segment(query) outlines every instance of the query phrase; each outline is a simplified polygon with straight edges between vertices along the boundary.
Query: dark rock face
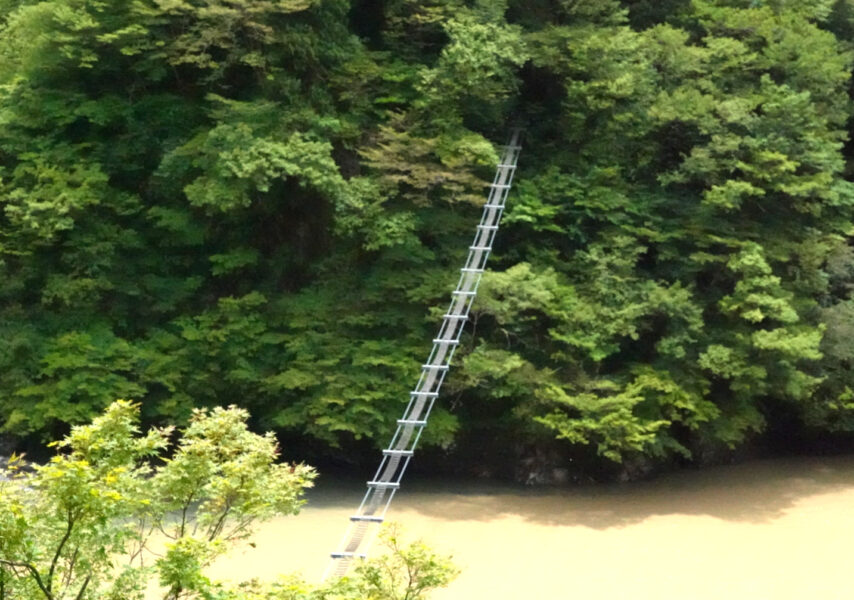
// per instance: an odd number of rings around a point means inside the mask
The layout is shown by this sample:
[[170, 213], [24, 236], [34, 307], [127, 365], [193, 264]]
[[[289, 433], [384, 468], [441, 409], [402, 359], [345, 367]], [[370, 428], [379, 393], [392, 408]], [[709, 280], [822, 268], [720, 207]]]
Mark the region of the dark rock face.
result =
[[514, 480], [525, 485], [561, 485], [581, 482], [585, 479], [572, 458], [566, 456], [553, 447], [541, 446], [531, 446], [518, 449], [519, 457], [515, 463]]
[[10, 456], [15, 449], [17, 444], [15, 440], [11, 436], [5, 435], [0, 435], [0, 458]]

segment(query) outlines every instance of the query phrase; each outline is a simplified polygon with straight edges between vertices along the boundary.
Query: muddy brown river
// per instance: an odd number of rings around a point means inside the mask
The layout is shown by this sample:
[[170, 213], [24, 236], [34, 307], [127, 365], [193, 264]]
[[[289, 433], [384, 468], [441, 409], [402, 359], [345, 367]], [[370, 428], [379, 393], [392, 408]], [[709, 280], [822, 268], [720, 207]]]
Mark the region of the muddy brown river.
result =
[[[586, 600], [705, 599], [793, 600], [850, 598], [854, 592], [854, 456], [765, 461], [673, 475], [650, 482], [570, 489], [535, 489], [454, 481], [408, 481], [395, 500], [389, 518], [403, 524], [407, 533], [453, 555], [463, 574], [449, 587], [434, 594], [434, 600], [582, 598]], [[321, 480], [300, 515], [270, 522], [254, 537], [255, 548], [247, 546], [215, 564], [211, 574], [225, 579], [272, 578], [282, 571], [300, 571], [311, 580], [319, 579], [364, 489], [358, 481]]]

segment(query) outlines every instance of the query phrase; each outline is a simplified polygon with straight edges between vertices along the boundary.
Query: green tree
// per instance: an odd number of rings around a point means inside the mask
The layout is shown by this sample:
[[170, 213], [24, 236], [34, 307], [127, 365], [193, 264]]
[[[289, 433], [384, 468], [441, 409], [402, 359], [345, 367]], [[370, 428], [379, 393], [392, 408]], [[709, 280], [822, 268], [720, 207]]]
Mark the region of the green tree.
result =
[[518, 422], [531, 419], [574, 444], [590, 444], [602, 456], [618, 461], [705, 458], [761, 432], [779, 407], [808, 418], [822, 402], [814, 397], [824, 374], [819, 369], [823, 331], [817, 307], [827, 288], [825, 265], [835, 245], [850, 229], [852, 186], [843, 176], [851, 55], [840, 41], [822, 29], [831, 3], [745, 3], [696, 1], [664, 14], [664, 22], [641, 31], [630, 28], [626, 11], [615, 3], [566, 3], [564, 14], [549, 13], [528, 36], [538, 80], [564, 92], [558, 111], [546, 126], [534, 126], [529, 133], [538, 146], [510, 208], [507, 271], [489, 275], [477, 304], [479, 333], [488, 339], [463, 360], [483, 402], [500, 401]]
[[235, 587], [222, 587], [218, 590], [224, 600], [321, 600], [325, 599], [380, 600], [425, 600], [433, 590], [447, 586], [459, 573], [448, 558], [437, 554], [420, 541], [403, 545], [401, 526], [387, 523], [380, 532], [380, 539], [384, 547], [381, 555], [359, 563], [355, 568], [352, 575], [317, 585], [308, 584], [302, 580], [291, 577], [272, 583], [249, 582]]
[[[234, 544], [251, 536], [257, 524], [274, 516], [296, 514], [316, 473], [305, 465], [277, 463], [278, 447], [272, 435], [256, 435], [246, 428], [247, 413], [238, 408], [197, 410], [171, 449], [169, 444], [175, 433], [171, 428], [139, 432], [139, 405], [117, 400], [90, 424], [75, 427], [57, 446], [61, 452], [48, 463], [24, 470], [20, 457], [13, 457], [0, 478], [0, 598], [89, 599], [143, 599], [148, 579], [156, 576], [167, 600], [196, 598], [249, 599], [372, 598], [379, 600], [419, 600], [431, 590], [448, 584], [457, 573], [450, 563], [419, 542], [403, 546], [398, 528], [386, 529], [381, 536], [390, 552], [358, 566], [353, 576], [313, 586], [292, 577], [277, 583], [230, 583], [211, 580], [204, 572], [213, 559], [226, 553]], [[165, 551], [154, 553], [151, 543], [165, 542]]]
[[513, 122], [527, 126], [527, 141], [509, 210], [474, 315], [478, 343], [466, 334], [458, 355], [462, 369], [447, 381], [455, 396], [439, 404], [424, 441], [450, 448], [501, 438], [503, 447], [548, 446], [587, 457], [649, 464], [717, 455], [759, 434], [780, 414], [794, 415], [807, 427], [848, 431], [852, 426], [847, 355], [833, 330], [847, 326], [850, 299], [836, 270], [851, 233], [850, 147], [851, 3], [846, 0], [799, 2], [736, 0], [437, 0], [139, 1], [17, 0], [0, 3], [0, 329], [0, 428], [5, 435], [59, 437], [73, 424], [87, 422], [117, 396], [140, 398], [145, 421], [186, 423], [195, 407], [224, 405], [238, 397], [262, 427], [278, 429], [322, 452], [348, 458], [358, 440], [384, 441], [403, 405], [468, 242], [497, 152], [492, 142]]
[[45, 465], [35, 465], [32, 472], [20, 470], [15, 460], [0, 487], [3, 520], [0, 526], [0, 560], [5, 598], [142, 598], [145, 580], [153, 573], [143, 559], [150, 559], [149, 542], [154, 531], [166, 537], [166, 553], [156, 561], [156, 570], [170, 600], [198, 591], [207, 581], [201, 570], [213, 559], [227, 550], [229, 543], [250, 536], [257, 521], [298, 511], [304, 489], [310, 486], [315, 473], [309, 466], [275, 463], [279, 451], [272, 435], [256, 435], [246, 430], [246, 412], [236, 408], [196, 411], [168, 458], [164, 454], [169, 445], [172, 429], [153, 429], [142, 435], [138, 427], [139, 405], [118, 400], [90, 425], [77, 426], [57, 446], [62, 452]]

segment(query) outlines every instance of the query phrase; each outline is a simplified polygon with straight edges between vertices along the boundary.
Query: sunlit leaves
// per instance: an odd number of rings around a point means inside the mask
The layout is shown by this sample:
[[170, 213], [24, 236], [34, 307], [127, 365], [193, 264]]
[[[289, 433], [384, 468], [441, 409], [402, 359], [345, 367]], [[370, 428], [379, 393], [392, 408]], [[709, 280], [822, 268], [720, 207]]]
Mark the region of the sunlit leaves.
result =
[[[4, 579], [4, 593], [48, 600], [64, 598], [143, 598], [144, 580], [152, 576], [151, 559], [155, 558], [161, 585], [168, 590], [166, 598], [203, 597], [212, 583], [201, 571], [232, 542], [250, 535], [257, 520], [298, 511], [303, 490], [310, 485], [315, 473], [308, 466], [277, 464], [278, 447], [271, 434], [260, 436], [246, 429], [247, 412], [235, 408], [197, 411], [168, 459], [164, 457], [173, 429], [153, 429], [143, 435], [139, 426], [139, 405], [117, 400], [89, 424], [76, 427], [57, 445], [61, 453], [31, 472], [20, 472], [14, 459], [0, 481], [0, 563]], [[155, 557], [149, 544], [153, 530], [167, 536], [166, 553]], [[126, 566], [116, 564], [120, 557]]]
[[343, 193], [344, 182], [330, 154], [332, 148], [328, 143], [310, 140], [294, 133], [285, 143], [254, 136], [248, 125], [221, 125], [208, 132], [202, 139], [193, 141], [176, 152], [185, 155], [192, 154], [194, 167], [200, 167], [205, 174], [198, 177], [185, 188], [188, 200], [195, 206], [221, 211], [248, 206], [256, 194], [269, 191], [274, 181], [293, 177], [302, 187], [313, 186], [333, 200]]
[[15, 168], [5, 187], [5, 198], [1, 205], [9, 221], [22, 235], [35, 237], [39, 242], [49, 242], [60, 232], [74, 227], [75, 218], [87, 209], [102, 202], [107, 192], [107, 176], [97, 164], [92, 164], [69, 152], [63, 152], [65, 161], [55, 164], [48, 155], [31, 154], [22, 157], [23, 161]]
[[377, 558], [357, 566], [356, 575], [365, 597], [387, 600], [422, 600], [428, 597], [428, 593], [435, 589], [447, 586], [459, 573], [448, 557], [439, 555], [420, 541], [413, 542], [406, 547], [403, 543], [402, 534], [400, 526], [387, 526], [380, 532], [380, 540], [387, 550]]
[[443, 49], [435, 71], [429, 73], [427, 81], [435, 95], [438, 86], [443, 86], [442, 95], [446, 100], [453, 100], [456, 95], [473, 97], [494, 101], [502, 95], [506, 95], [514, 91], [515, 69], [527, 61], [527, 53], [518, 29], [489, 22], [484, 23], [474, 18], [449, 21], [444, 27], [451, 42]]
[[380, 126], [375, 144], [360, 151], [367, 165], [379, 173], [383, 181], [389, 186], [396, 186], [403, 195], [422, 205], [437, 197], [446, 199], [475, 201], [480, 199], [484, 184], [472, 171], [475, 166], [488, 163], [495, 158], [494, 149], [475, 136], [461, 138], [416, 136], [406, 130], [408, 124], [402, 115], [394, 116], [389, 125]]

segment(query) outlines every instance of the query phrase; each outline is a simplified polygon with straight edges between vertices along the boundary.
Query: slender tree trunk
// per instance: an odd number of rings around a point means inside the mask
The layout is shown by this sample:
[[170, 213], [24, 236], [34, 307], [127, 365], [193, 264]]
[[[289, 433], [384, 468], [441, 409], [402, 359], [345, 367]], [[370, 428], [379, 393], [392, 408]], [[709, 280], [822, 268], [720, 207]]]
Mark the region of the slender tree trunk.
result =
[[164, 598], [164, 600], [178, 600], [179, 596], [183, 590], [180, 586], [172, 587]]
[[71, 510], [68, 510], [67, 515], [67, 525], [66, 530], [57, 548], [50, 566], [46, 584], [47, 591], [52, 594], [53, 590], [53, 582], [55, 570], [65, 545], [70, 537], [75, 523], [74, 515]]
[[83, 597], [86, 589], [91, 579], [91, 575], [89, 575], [85, 580], [81, 588], [76, 597], [76, 600], [82, 600]]

